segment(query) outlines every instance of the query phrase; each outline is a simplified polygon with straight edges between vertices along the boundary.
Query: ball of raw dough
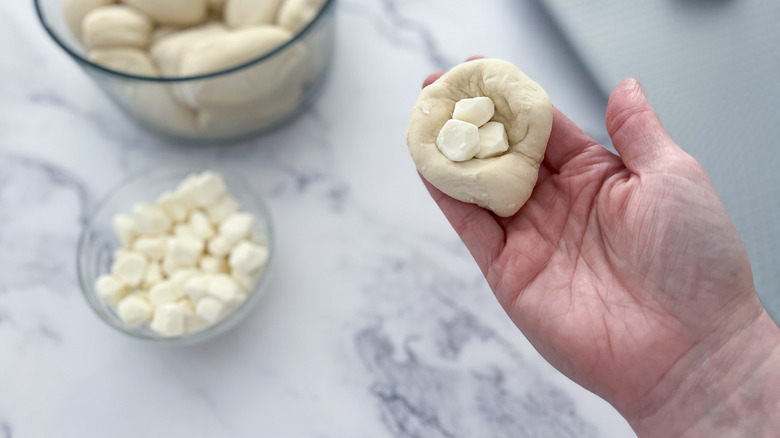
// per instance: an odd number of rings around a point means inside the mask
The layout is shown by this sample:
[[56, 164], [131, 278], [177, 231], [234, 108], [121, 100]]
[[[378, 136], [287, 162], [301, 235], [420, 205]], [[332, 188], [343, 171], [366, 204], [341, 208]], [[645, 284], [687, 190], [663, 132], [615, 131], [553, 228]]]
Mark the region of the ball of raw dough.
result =
[[[501, 60], [483, 59], [464, 63], [454, 68], [422, 91], [414, 107], [407, 135], [408, 146], [418, 171], [434, 186], [446, 194], [461, 201], [480, 205], [503, 217], [513, 216], [528, 200], [537, 181], [539, 167], [544, 155], [552, 127], [553, 109], [549, 97], [542, 88], [511, 63]], [[462, 99], [489, 96], [495, 103], [495, 114], [492, 120], [504, 123], [510, 146], [507, 153], [494, 157], [454, 162], [445, 157], [437, 148], [436, 139], [444, 124], [451, 119], [456, 103]]]

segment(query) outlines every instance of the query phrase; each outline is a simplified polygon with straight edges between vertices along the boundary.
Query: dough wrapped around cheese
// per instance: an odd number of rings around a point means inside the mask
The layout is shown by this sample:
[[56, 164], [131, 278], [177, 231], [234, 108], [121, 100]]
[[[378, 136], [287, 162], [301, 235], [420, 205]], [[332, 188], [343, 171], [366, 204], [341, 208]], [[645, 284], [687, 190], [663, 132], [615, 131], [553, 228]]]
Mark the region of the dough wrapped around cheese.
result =
[[[407, 139], [409, 150], [419, 172], [434, 186], [449, 196], [464, 202], [477, 204], [503, 217], [512, 216], [523, 206], [530, 196], [538, 178], [538, 170], [546, 149], [552, 126], [553, 110], [549, 97], [542, 88], [511, 63], [501, 60], [483, 59], [464, 63], [454, 68], [422, 91], [415, 105], [408, 130]], [[491, 120], [503, 123], [506, 129], [510, 147], [508, 151], [498, 156], [457, 162], [449, 160], [437, 148], [437, 136], [447, 121], [451, 119], [456, 103], [462, 99], [488, 96], [495, 102], [495, 114]]]

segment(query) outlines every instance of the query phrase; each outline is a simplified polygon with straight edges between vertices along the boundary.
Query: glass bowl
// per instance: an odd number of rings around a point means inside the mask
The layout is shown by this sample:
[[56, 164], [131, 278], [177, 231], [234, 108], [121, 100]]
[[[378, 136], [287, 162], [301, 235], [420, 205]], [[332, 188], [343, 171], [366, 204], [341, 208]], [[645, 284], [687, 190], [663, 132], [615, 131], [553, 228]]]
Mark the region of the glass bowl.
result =
[[[130, 178], [109, 193], [98, 205], [85, 224], [79, 240], [77, 252], [77, 272], [83, 294], [90, 306], [104, 322], [121, 332], [134, 338], [166, 344], [191, 344], [207, 340], [232, 328], [249, 313], [263, 295], [274, 258], [274, 239], [272, 219], [268, 208], [265, 204], [234, 171], [212, 166], [181, 165], [157, 168]], [[99, 276], [110, 272], [114, 251], [122, 247], [113, 227], [112, 219], [115, 214], [130, 212], [133, 205], [139, 202], [152, 203], [164, 191], [174, 189], [188, 174], [210, 170], [221, 173], [229, 193], [241, 204], [241, 211], [251, 213], [257, 218], [255, 229], [266, 237], [269, 258], [253, 289], [249, 291], [246, 299], [233, 311], [215, 324], [202, 330], [175, 337], [164, 337], [151, 330], [147, 325], [137, 328], [129, 328], [123, 324], [114, 308], [100, 299], [95, 289], [95, 281]]]
[[33, 0], [42, 26], [59, 46], [64, 49], [120, 108], [141, 125], [164, 136], [190, 143], [212, 143], [238, 140], [250, 137], [277, 126], [300, 113], [319, 95], [333, 59], [335, 35], [335, 0], [326, 0], [324, 6], [311, 22], [280, 47], [250, 62], [225, 70], [199, 76], [166, 78], [137, 76], [116, 71], [96, 64], [87, 59], [86, 51], [67, 25], [62, 8], [62, 0]]

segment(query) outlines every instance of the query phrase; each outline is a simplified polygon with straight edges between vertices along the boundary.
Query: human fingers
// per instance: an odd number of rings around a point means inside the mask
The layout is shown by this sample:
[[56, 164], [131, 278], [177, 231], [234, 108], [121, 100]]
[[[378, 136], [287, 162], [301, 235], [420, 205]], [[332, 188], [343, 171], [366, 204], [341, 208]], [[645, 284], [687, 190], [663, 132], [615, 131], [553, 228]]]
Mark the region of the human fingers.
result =
[[551, 167], [552, 171], [558, 172], [571, 160], [590, 147], [602, 147], [596, 142], [577, 125], [556, 108], [554, 108], [552, 128], [545, 155], [546, 161]]
[[607, 130], [617, 151], [626, 167], [634, 173], [649, 169], [656, 168], [662, 163], [663, 159], [681, 151], [668, 134], [655, 112], [648, 102], [640, 85], [636, 79], [631, 78], [623, 81], [614, 90], [607, 105], [606, 118]]

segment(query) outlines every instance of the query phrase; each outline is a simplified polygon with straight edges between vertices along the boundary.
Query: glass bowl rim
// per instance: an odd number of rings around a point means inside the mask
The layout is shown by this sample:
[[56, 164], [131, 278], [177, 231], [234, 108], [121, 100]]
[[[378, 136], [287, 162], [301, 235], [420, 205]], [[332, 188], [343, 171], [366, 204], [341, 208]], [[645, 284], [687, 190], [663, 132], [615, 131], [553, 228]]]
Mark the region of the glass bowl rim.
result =
[[[270, 209], [266, 203], [249, 185], [236, 169], [223, 164], [208, 164], [195, 161], [186, 163], [161, 165], [154, 166], [128, 176], [110, 190], [88, 213], [78, 239], [76, 257], [76, 271], [81, 291], [91, 310], [104, 322], [121, 333], [136, 339], [162, 344], [192, 344], [209, 339], [214, 335], [221, 333], [220, 329], [229, 329], [240, 321], [253, 306], [264, 294], [259, 292], [264, 288], [275, 258], [275, 241], [274, 224]], [[120, 191], [144, 179], [177, 171], [194, 173], [208, 171], [215, 171], [247, 193], [261, 214], [267, 230], [266, 236], [269, 258], [253, 288], [243, 302], [215, 324], [198, 331], [177, 336], [167, 337], [146, 334], [127, 327], [107, 315], [99, 298], [93, 290], [96, 278], [87, 278], [82, 260], [89, 233], [93, 230], [97, 214], [103, 210]], [[145, 199], [137, 202], [147, 202]]]
[[121, 72], [94, 63], [73, 50], [60, 38], [55, 30], [51, 28], [41, 7], [41, 0], [33, 0], [37, 17], [39, 21], [47, 33], [55, 42], [61, 48], [80, 64], [125, 79], [130, 79], [155, 83], [178, 83], [212, 78], [236, 72], [263, 62], [268, 59], [285, 50], [308, 34], [335, 4], [336, 0], [327, 0], [315, 17], [289, 40], [277, 48], [255, 59], [233, 67], [215, 72], [195, 76], [175, 77], [160, 77], [140, 76]]

